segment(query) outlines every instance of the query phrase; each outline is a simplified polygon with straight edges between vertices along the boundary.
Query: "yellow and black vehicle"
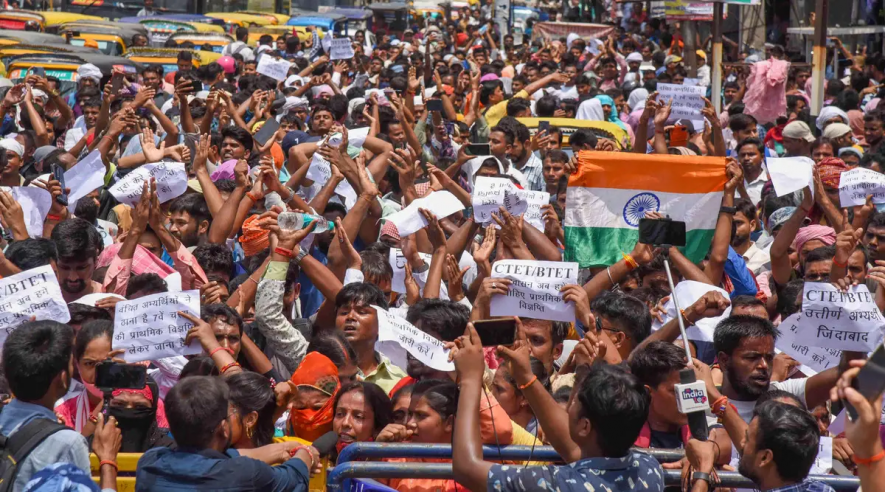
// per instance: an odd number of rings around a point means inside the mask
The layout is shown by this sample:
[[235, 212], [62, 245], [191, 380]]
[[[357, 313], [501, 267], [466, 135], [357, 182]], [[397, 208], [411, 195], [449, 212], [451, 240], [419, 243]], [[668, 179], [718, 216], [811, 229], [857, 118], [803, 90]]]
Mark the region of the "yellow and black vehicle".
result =
[[[171, 35], [169, 39], [173, 40], [176, 44], [180, 45], [185, 42], [190, 42], [194, 44], [196, 50], [203, 52], [210, 51], [216, 53], [221, 53], [224, 47], [234, 41], [233, 37], [225, 33], [220, 33], [214, 32], [210, 33], [206, 32], [176, 32]], [[202, 48], [207, 45], [212, 48], [209, 51]]]
[[615, 124], [610, 122], [581, 120], [568, 118], [517, 118], [517, 120], [526, 125], [533, 136], [537, 132], [538, 126], [541, 121], [549, 121], [550, 126], [558, 128], [562, 133], [563, 139], [562, 144], [563, 148], [569, 146], [569, 138], [572, 133], [579, 129], [589, 129], [599, 138], [605, 138], [614, 141], [621, 149], [628, 136], [627, 132]]

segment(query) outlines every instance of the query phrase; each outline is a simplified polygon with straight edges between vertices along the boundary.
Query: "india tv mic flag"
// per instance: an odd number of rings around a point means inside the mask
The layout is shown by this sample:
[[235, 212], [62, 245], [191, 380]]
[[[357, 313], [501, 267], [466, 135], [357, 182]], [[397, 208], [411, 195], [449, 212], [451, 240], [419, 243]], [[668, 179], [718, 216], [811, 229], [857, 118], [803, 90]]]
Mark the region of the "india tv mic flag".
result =
[[581, 267], [602, 266], [610, 265], [622, 259], [622, 253], [629, 253], [637, 242], [639, 221], [648, 212], [658, 212], [674, 220], [686, 222], [686, 246], [683, 253], [694, 263], [703, 259], [709, 249], [714, 233], [727, 177], [725, 170], [727, 160], [723, 157], [694, 157], [690, 156], [615, 152], [580, 151], [578, 155], [578, 169], [569, 177], [564, 221], [565, 235], [565, 261], [578, 262]]

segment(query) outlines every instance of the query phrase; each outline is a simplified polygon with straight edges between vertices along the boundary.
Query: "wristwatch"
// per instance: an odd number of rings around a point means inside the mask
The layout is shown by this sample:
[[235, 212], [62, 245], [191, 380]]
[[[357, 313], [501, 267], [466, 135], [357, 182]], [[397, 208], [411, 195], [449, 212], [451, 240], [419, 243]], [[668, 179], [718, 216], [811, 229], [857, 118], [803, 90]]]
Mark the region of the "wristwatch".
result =
[[692, 472], [691, 481], [692, 484], [699, 480], [705, 481], [712, 489], [712, 479], [711, 474], [699, 471]]
[[736, 215], [735, 214], [737, 210], [735, 207], [731, 207], [721, 206], [719, 211], [720, 213], [724, 213], [732, 215]]

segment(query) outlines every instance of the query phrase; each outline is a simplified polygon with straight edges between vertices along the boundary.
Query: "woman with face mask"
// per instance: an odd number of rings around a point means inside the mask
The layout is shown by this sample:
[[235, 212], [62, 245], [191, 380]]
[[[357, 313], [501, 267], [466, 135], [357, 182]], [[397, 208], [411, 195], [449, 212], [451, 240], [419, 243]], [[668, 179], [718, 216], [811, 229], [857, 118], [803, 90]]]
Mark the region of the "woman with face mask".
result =
[[55, 407], [55, 413], [64, 424], [80, 432], [85, 436], [91, 436], [95, 429], [95, 423], [103, 403], [103, 394], [95, 385], [95, 374], [96, 366], [107, 359], [119, 355], [123, 351], [112, 351], [113, 323], [102, 319], [84, 323], [75, 338], [74, 349], [75, 363], [80, 382], [73, 382], [68, 394], [64, 397], [62, 402]]
[[173, 445], [173, 440], [169, 435], [163, 402], [159, 398], [159, 393], [157, 385], [152, 379], [148, 378], [146, 386], [141, 389], [127, 389], [115, 390], [109, 404], [108, 414], [115, 418], [122, 433], [122, 441], [120, 452], [127, 453], [142, 453], [154, 447]]
[[340, 388], [337, 366], [327, 357], [317, 352], [310, 352], [304, 358], [299, 367], [292, 376], [290, 381], [297, 389], [290, 411], [287, 434], [311, 442], [328, 432], [332, 430], [333, 408], [336, 394]]

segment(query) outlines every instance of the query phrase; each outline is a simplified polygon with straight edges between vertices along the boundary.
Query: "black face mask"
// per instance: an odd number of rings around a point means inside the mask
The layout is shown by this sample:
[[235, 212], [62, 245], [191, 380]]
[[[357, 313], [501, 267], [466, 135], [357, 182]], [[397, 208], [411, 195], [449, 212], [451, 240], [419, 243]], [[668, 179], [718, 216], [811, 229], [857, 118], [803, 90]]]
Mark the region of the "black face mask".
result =
[[140, 453], [145, 451], [149, 447], [146, 441], [156, 420], [156, 410], [152, 408], [139, 407], [133, 408], [123, 408], [110, 406], [109, 409], [109, 415], [115, 417], [122, 432], [122, 443], [120, 452], [129, 452]]

